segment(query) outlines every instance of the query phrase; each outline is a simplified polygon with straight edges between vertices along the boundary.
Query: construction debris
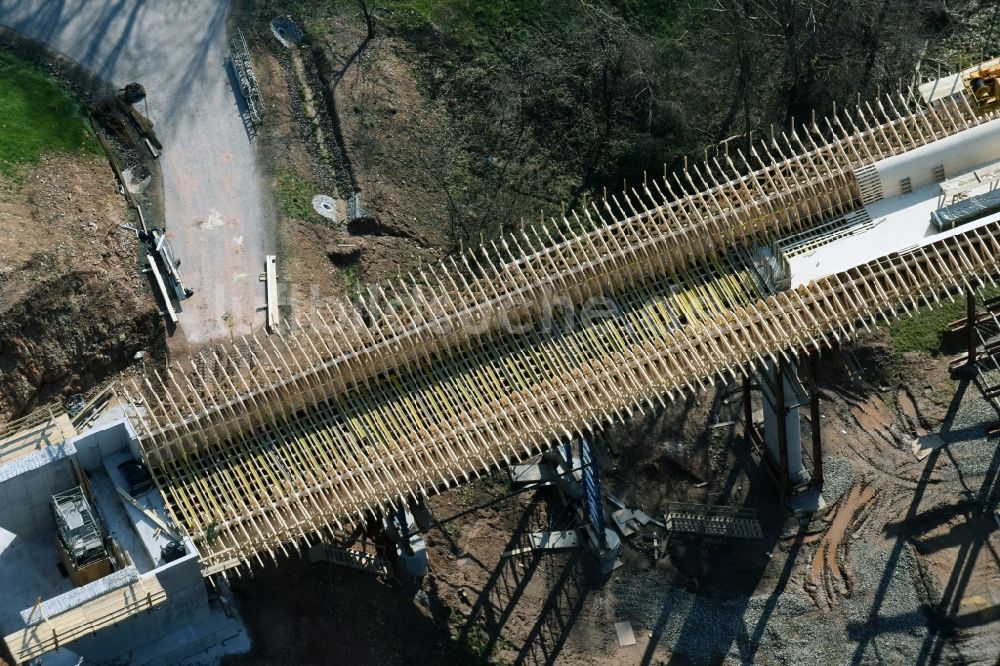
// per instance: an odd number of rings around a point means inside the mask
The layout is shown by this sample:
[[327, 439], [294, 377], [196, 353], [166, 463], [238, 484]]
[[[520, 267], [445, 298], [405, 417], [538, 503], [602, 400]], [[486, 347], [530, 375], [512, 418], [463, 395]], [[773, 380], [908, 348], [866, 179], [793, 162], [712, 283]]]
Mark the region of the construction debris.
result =
[[569, 530], [567, 531], [541, 532], [533, 532], [529, 536], [533, 550], [573, 550], [581, 546], [581, 542], [580, 533], [576, 530]]
[[757, 539], [763, 539], [762, 529], [753, 509], [749, 509], [719, 506], [680, 504], [674, 503], [665, 516], [666, 530], [673, 532], [687, 532], [706, 536]]
[[629, 621], [625, 621], [615, 623], [615, 628], [618, 640], [619, 646], [624, 647], [635, 645], [636, 641], [632, 625]]
[[918, 460], [923, 460], [929, 456], [932, 452], [942, 447], [945, 443], [941, 436], [937, 434], [928, 434], [914, 439], [912, 446], [913, 453]]
[[619, 531], [624, 537], [628, 537], [640, 531], [644, 527], [650, 523], [666, 530], [666, 524], [662, 522], [654, 520], [643, 511], [623, 508], [612, 513], [612, 520]]
[[125, 104], [132, 105], [142, 100], [146, 97], [146, 93], [145, 89], [141, 84], [133, 82], [128, 84], [119, 91], [118, 96]]
[[237, 26], [235, 33], [230, 42], [232, 56], [231, 62], [240, 86], [240, 90], [246, 105], [246, 113], [251, 128], [256, 128], [262, 123], [263, 115], [263, 103], [259, 85], [254, 72], [245, 38], [241, 29]]
[[193, 295], [193, 290], [184, 286], [179, 270], [181, 263], [174, 254], [171, 246], [164, 233], [158, 229], [153, 229], [151, 233], [153, 248], [156, 253], [162, 267], [170, 278], [170, 283], [174, 291], [174, 296], [179, 300], [183, 300]]
[[99, 101], [93, 111], [92, 117], [114, 135], [124, 147], [141, 152], [146, 151], [153, 159], [158, 158], [163, 147], [155, 133], [152, 122], [131, 105], [145, 98], [146, 91], [139, 83], [131, 83], [120, 91], [113, 99]]

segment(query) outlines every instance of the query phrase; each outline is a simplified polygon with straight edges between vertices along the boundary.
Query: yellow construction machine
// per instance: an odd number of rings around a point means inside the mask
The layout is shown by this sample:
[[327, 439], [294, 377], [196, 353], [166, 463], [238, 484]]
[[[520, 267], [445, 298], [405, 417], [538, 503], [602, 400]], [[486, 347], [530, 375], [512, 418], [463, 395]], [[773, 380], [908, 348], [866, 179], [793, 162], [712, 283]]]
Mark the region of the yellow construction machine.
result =
[[975, 110], [978, 115], [983, 115], [1000, 108], [1000, 61], [993, 60], [966, 74], [964, 78], [965, 85], [975, 102]]

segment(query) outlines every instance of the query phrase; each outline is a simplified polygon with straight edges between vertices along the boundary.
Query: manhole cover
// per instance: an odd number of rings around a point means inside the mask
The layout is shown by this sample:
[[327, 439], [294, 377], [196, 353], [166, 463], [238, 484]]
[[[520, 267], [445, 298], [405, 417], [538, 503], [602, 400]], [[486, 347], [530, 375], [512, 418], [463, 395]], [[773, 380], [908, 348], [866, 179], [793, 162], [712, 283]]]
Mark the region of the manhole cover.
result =
[[289, 16], [282, 16], [272, 20], [270, 26], [275, 37], [285, 46], [289, 48], [300, 44], [303, 38], [303, 34], [301, 30]]
[[334, 198], [326, 195], [317, 195], [313, 197], [312, 202], [313, 207], [318, 214], [324, 217], [332, 220], [336, 220], [336, 202]]

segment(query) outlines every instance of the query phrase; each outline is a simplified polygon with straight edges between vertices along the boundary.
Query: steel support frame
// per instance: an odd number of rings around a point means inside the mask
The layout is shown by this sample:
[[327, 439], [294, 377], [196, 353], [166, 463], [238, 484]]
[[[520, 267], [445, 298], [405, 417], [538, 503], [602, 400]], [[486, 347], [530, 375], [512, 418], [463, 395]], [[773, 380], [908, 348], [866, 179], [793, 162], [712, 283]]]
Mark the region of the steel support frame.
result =
[[978, 348], [977, 321], [977, 298], [974, 290], [968, 289], [966, 292], [967, 312], [966, 327], [967, 343], [968, 347], [967, 367], [970, 371], [976, 369]]
[[788, 467], [789, 456], [788, 451], [788, 434], [786, 424], [789, 410], [786, 406], [785, 395], [784, 371], [781, 362], [774, 365], [774, 383], [775, 389], [774, 393], [776, 420], [778, 425], [777, 432], [779, 455], [779, 479], [782, 492], [786, 495], [790, 494], [790, 477]]
[[813, 474], [811, 485], [816, 488], [822, 489], [824, 481], [821, 424], [820, 403], [818, 385], [818, 368], [819, 352], [813, 352], [809, 359], [809, 374], [810, 409]]

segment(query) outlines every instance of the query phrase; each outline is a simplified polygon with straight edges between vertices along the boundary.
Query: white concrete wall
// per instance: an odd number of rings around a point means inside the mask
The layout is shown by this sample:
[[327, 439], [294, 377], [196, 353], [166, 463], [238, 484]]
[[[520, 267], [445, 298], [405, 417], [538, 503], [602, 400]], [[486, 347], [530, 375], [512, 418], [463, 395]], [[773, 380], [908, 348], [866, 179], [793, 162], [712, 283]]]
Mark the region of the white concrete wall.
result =
[[55, 539], [55, 523], [50, 504], [50, 499], [53, 494], [68, 490], [78, 485], [70, 458], [66, 457], [48, 461], [42, 465], [22, 472], [0, 482], [0, 527], [10, 531], [25, 539]]
[[941, 164], [944, 168], [945, 178], [949, 179], [983, 165], [1000, 160], [1000, 119], [996, 119], [902, 154], [875, 163], [882, 188], [883, 199], [887, 199], [902, 195], [901, 180], [909, 176], [912, 190], [935, 182], [934, 169]]
[[[158, 568], [142, 577], [155, 577], [166, 592], [166, 602], [153, 610], [142, 612], [119, 624], [103, 629], [94, 636], [88, 636], [75, 641], [67, 646], [72, 652], [82, 657], [88, 662], [102, 663], [118, 660], [123, 663], [137, 663], [129, 654], [136, 651], [168, 634], [180, 632], [189, 627], [197, 628], [210, 614], [206, 584], [198, 562], [199, 555], [190, 539], [184, 538], [188, 555]], [[191, 645], [192, 650], [196, 651], [206, 646]]]
[[138, 446], [138, 442], [131, 424], [126, 418], [102, 424], [89, 430], [73, 439], [79, 460], [84, 469], [93, 470], [101, 467], [103, 458], [123, 449], [128, 449], [136, 460], [140, 460]]
[[[787, 434], [787, 448], [789, 479], [793, 485], [808, 480], [808, 473], [803, 464], [801, 440], [801, 426], [800, 411], [797, 405], [799, 397], [793, 386], [792, 381], [798, 375], [794, 365], [783, 365], [783, 380], [784, 401], [787, 411], [783, 424]], [[778, 437], [779, 417], [775, 410], [776, 400], [769, 387], [775, 380], [773, 362], [768, 362], [768, 376], [760, 381], [762, 391], [765, 395], [763, 407], [764, 421], [764, 438], [766, 446], [776, 467], [780, 469], [780, 449]]]

